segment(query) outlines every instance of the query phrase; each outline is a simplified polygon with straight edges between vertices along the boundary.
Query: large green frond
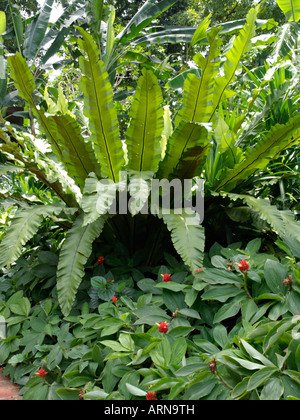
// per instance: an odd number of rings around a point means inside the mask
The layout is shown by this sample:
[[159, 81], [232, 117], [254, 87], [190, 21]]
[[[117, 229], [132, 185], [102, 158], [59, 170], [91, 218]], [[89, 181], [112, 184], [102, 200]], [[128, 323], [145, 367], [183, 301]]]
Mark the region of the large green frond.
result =
[[164, 127], [163, 109], [161, 105], [163, 101], [162, 93], [155, 75], [149, 70], [143, 69], [143, 74], [139, 79], [131, 110], [131, 121], [126, 134], [127, 141], [126, 141], [128, 153], [128, 168], [139, 172], [146, 171], [156, 171], [161, 157], [161, 138]]
[[91, 145], [85, 142], [81, 134], [81, 128], [79, 123], [67, 113], [64, 115], [47, 115], [43, 109], [37, 107], [34, 101], [33, 96], [36, 86], [31, 72], [24, 58], [18, 52], [16, 55], [8, 57], [11, 68], [11, 75], [19, 92], [19, 95], [25, 99], [32, 109], [39, 122], [41, 129], [46, 135], [52, 147], [53, 151], [65, 167], [70, 177], [83, 189], [84, 181], [90, 172], [94, 172], [100, 175], [100, 169], [96, 159]]
[[83, 75], [80, 82], [81, 88], [84, 94], [84, 114], [89, 120], [89, 126], [91, 133], [90, 139], [94, 147], [96, 156], [101, 166], [101, 172], [103, 177], [107, 177], [117, 183], [120, 171], [125, 162], [123, 149], [119, 131], [117, 116], [113, 101], [113, 91], [106, 72], [104, 63], [100, 59], [100, 53], [92, 37], [81, 28], [78, 28], [84, 40], [79, 40], [84, 57], [80, 57], [80, 65]]
[[235, 165], [233, 169], [227, 171], [227, 174], [212, 187], [216, 191], [230, 191], [243, 181], [253, 174], [258, 170], [266, 167], [270, 160], [278, 157], [282, 151], [298, 143], [300, 138], [300, 116], [296, 116], [290, 120], [287, 124], [283, 125], [278, 124], [271, 129], [266, 136], [261, 139], [254, 148], [248, 150], [245, 155], [245, 159], [236, 165]]
[[10, 226], [7, 231], [5, 236], [0, 246], [0, 268], [4, 267], [8, 267], [19, 258], [25, 245], [38, 231], [44, 218], [49, 217], [54, 214], [58, 214], [63, 211], [64, 206], [60, 205], [45, 205], [41, 206], [36, 206], [28, 208], [23, 208], [17, 211]]
[[213, 111], [213, 103], [215, 84], [215, 79], [218, 73], [220, 62], [218, 58], [220, 53], [220, 49], [222, 42], [218, 37], [219, 29], [213, 28], [207, 35], [210, 45], [209, 53], [207, 58], [204, 58], [201, 53], [197, 54], [194, 58], [198, 66], [201, 68], [202, 72], [201, 78], [198, 78], [196, 74], [190, 73], [185, 80], [184, 87], [183, 106], [176, 120], [176, 126], [182, 120], [192, 122], [209, 122]]
[[16, 54], [8, 57], [8, 63], [10, 67], [10, 76], [14, 81], [16, 87], [18, 91], [20, 97], [21, 97], [32, 107], [36, 107], [33, 99], [33, 95], [36, 88], [33, 76], [30, 69], [27, 64], [26, 61], [18, 51]]
[[226, 56], [226, 60], [223, 67], [224, 75], [215, 79], [215, 90], [213, 102], [213, 107], [210, 119], [211, 120], [215, 112], [219, 106], [226, 91], [228, 87], [232, 81], [238, 68], [239, 68], [240, 62], [244, 54], [250, 50], [252, 45], [251, 40], [255, 35], [256, 21], [258, 10], [258, 8], [254, 8], [249, 11], [247, 17], [247, 21], [246, 23], [233, 43], [232, 48], [227, 52]]
[[173, 211], [169, 212], [172, 214], [163, 214], [160, 216], [166, 224], [168, 229], [171, 233], [171, 237], [174, 247], [183, 260], [186, 265], [194, 272], [202, 266], [204, 253], [205, 241], [205, 234], [204, 229], [200, 224], [200, 216], [195, 212], [188, 213], [182, 209], [182, 214], [177, 214]]
[[67, 234], [60, 253], [57, 274], [57, 285], [58, 297], [61, 309], [64, 315], [66, 316], [70, 313], [79, 286], [84, 275], [84, 267], [91, 254], [93, 242], [101, 233], [106, 219], [104, 217], [100, 218], [93, 223], [86, 226], [82, 225], [83, 219], [83, 215], [80, 215], [76, 220]]
[[228, 193], [222, 194], [221, 195], [227, 196], [234, 201], [241, 200], [256, 212], [259, 218], [268, 223], [268, 224], [291, 249], [295, 256], [300, 257], [300, 222], [295, 220], [294, 214], [289, 210], [280, 210], [275, 206], [271, 204], [269, 200], [265, 199], [258, 199], [249, 195], [244, 195]]

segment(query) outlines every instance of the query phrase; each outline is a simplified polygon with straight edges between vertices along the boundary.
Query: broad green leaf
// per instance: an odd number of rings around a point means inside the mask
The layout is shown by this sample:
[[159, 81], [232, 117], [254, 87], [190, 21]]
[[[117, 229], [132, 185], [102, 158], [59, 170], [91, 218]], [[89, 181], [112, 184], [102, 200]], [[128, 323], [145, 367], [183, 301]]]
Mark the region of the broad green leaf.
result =
[[191, 41], [195, 32], [195, 28], [187, 27], [172, 28], [165, 30], [158, 30], [154, 27], [155, 28], [149, 28], [149, 32], [133, 41], [132, 39], [132, 45], [135, 46], [143, 44], [144, 45], [149, 45], [157, 43], [158, 44], [171, 43], [186, 43], [190, 44]]
[[[23, 57], [18, 53], [14, 56], [10, 56], [9, 61], [11, 68], [11, 75], [19, 92], [19, 95], [25, 99], [31, 107], [38, 120], [52, 147], [54, 152], [65, 167], [68, 174], [83, 191], [84, 181], [87, 177], [89, 173], [94, 172], [100, 176], [100, 167], [96, 160], [91, 144], [86, 142], [81, 134], [81, 127], [77, 120], [71, 116], [67, 108], [67, 106], [61, 91], [59, 94], [58, 110], [65, 115], [47, 115], [43, 109], [36, 106], [33, 100], [33, 94], [35, 90], [35, 83], [29, 67]], [[46, 91], [46, 100], [47, 98], [47, 89]]]
[[83, 74], [80, 84], [82, 90], [84, 94], [84, 114], [89, 120], [89, 126], [91, 133], [90, 140], [94, 147], [96, 156], [101, 166], [101, 172], [103, 177], [107, 177], [118, 183], [120, 171], [125, 162], [123, 149], [119, 131], [117, 116], [113, 101], [113, 92], [103, 61], [99, 61], [100, 53], [92, 37], [80, 27], [78, 29], [84, 39], [79, 41], [84, 56], [80, 58], [80, 67]]
[[102, 390], [93, 390], [95, 391], [86, 392], [83, 396], [84, 400], [105, 400], [105, 399], [108, 395], [107, 393]]
[[183, 397], [184, 400], [199, 400], [203, 397], [210, 395], [213, 390], [217, 384], [216, 380], [214, 378], [212, 379], [204, 380], [200, 380], [198, 383], [194, 384], [188, 388]]
[[156, 284], [156, 287], [163, 289], [167, 289], [172, 291], [177, 292], [184, 290], [187, 286], [187, 285], [174, 282], [175, 281], [170, 281], [172, 282], [163, 282]]
[[287, 288], [288, 287], [284, 286], [283, 281], [284, 277], [287, 277], [287, 272], [284, 266], [278, 262], [271, 260], [267, 260], [264, 267], [264, 276], [267, 284], [270, 289], [274, 294], [284, 296], [287, 292]]
[[256, 372], [251, 376], [247, 386], [247, 391], [249, 392], [259, 387], [276, 372], [279, 370], [275, 367], [265, 367]]
[[28, 60], [33, 59], [38, 55], [39, 49], [44, 37], [48, 26], [54, 0], [46, 0], [38, 16], [31, 21], [27, 28], [25, 37], [24, 50], [24, 55]]
[[256, 363], [249, 361], [248, 360], [233, 356], [226, 356], [226, 359], [231, 359], [235, 361], [243, 367], [249, 370], [259, 370], [265, 368], [265, 366], [261, 364]]
[[300, 1], [298, 0], [277, 0], [277, 3], [285, 15], [287, 20], [296, 22], [300, 20]]
[[104, 340], [99, 342], [101, 343], [101, 344], [112, 349], [113, 350], [117, 352], [128, 352], [128, 349], [126, 348], [116, 341], [110, 340]]
[[142, 74], [138, 82], [136, 92], [133, 101], [130, 114], [131, 120], [129, 127], [126, 133], [126, 141], [128, 152], [128, 168], [139, 172], [150, 171], [156, 171], [161, 157], [161, 138], [164, 128], [163, 109], [161, 105], [163, 102], [162, 93], [156, 77], [151, 70], [143, 69]]
[[280, 378], [272, 378], [267, 381], [260, 395], [260, 399], [263, 400], [272, 400], [279, 401], [284, 391], [284, 385]]
[[232, 302], [222, 305], [215, 315], [214, 318], [213, 322], [215, 323], [219, 323], [226, 319], [231, 318], [238, 314], [241, 309], [241, 303], [238, 301], [232, 301]]
[[288, 22], [280, 27], [275, 41], [274, 46], [273, 52], [274, 60], [277, 61], [279, 56], [283, 58], [290, 54], [294, 49], [297, 45], [299, 28], [299, 24], [295, 22]]
[[145, 397], [147, 393], [141, 389], [135, 386], [128, 383], [126, 383], [126, 386], [128, 390], [132, 395], [136, 396]]
[[33, 207], [26, 209], [23, 208], [17, 211], [16, 215], [14, 217], [13, 222], [8, 229], [0, 247], [0, 267], [8, 267], [19, 258], [26, 243], [36, 234], [40, 227], [42, 222], [45, 217], [50, 217], [55, 214], [57, 215], [63, 211], [64, 207], [61, 205], [46, 206], [48, 205], [39, 206], [37, 205]]
[[[74, 2], [64, 7], [64, 11], [57, 21], [52, 24], [51, 28], [48, 29], [40, 45], [40, 49], [45, 50], [45, 53], [41, 59], [41, 64], [44, 65], [52, 57], [58, 52], [62, 45], [65, 41], [67, 36], [70, 32], [72, 28], [72, 24], [77, 20], [83, 16], [85, 12], [85, 8], [78, 2]], [[97, 17], [93, 15], [93, 19]]]
[[187, 350], [187, 343], [185, 339], [186, 338], [181, 337], [177, 339], [176, 339], [172, 345], [172, 352], [171, 359], [170, 363], [179, 365], [178, 364], [181, 362], [185, 355]]
[[213, 286], [206, 290], [202, 296], [203, 301], [204, 300], [216, 300], [220, 302], [226, 302], [230, 297], [234, 297], [236, 296], [244, 293], [244, 291], [232, 285], [215, 285], [217, 286]]
[[60, 253], [57, 274], [57, 285], [58, 297], [61, 309], [64, 315], [67, 316], [70, 312], [79, 286], [84, 275], [84, 267], [92, 251], [92, 246], [95, 239], [98, 238], [102, 231], [106, 218], [102, 217], [97, 220], [93, 223], [84, 227], [82, 225], [83, 215], [80, 215], [73, 224], [72, 228], [68, 231]]
[[21, 50], [21, 46], [23, 42], [23, 26], [22, 17], [19, 11], [11, 14], [11, 17], [13, 22], [14, 30], [18, 47], [19, 49], [19, 53]]
[[196, 283], [198, 278], [199, 279], [206, 283], [213, 284], [211, 285], [220, 284], [233, 284], [237, 286], [237, 293], [239, 288], [242, 286], [243, 282], [234, 272], [212, 268], [209, 268], [204, 270], [199, 273], [197, 273], [197, 276]]
[[260, 361], [262, 363], [267, 367], [276, 367], [273, 363], [262, 354], [255, 349], [255, 348], [245, 341], [246, 340], [241, 339], [241, 342], [244, 348], [251, 357], [255, 359]]
[[172, 349], [170, 344], [167, 338], [163, 338], [161, 342], [153, 349], [149, 353], [151, 358], [155, 365], [162, 367], [168, 368], [171, 360], [172, 354]]

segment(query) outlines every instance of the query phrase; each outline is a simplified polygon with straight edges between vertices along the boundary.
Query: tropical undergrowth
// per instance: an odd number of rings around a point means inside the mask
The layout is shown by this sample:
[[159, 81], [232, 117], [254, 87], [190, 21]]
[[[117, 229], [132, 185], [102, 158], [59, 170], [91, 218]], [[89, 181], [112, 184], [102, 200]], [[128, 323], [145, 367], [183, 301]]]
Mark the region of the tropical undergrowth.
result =
[[150, 267], [135, 264], [124, 247], [120, 246], [115, 250], [102, 248], [104, 255], [99, 255], [96, 246], [88, 262], [86, 273], [69, 316], [63, 317], [58, 303], [55, 276], [58, 259], [57, 253], [48, 241], [36, 248], [39, 252], [31, 254], [29, 259], [21, 258], [15, 266], [4, 274], [0, 292], [0, 315], [5, 318], [7, 325], [6, 338], [0, 341], [0, 363], [5, 365], [5, 373], [10, 375], [13, 381], [20, 384], [23, 399], [145, 400], [152, 397], [158, 400], [247, 399], [300, 399], [299, 369], [300, 281], [300, 266], [287, 246], [279, 240], [276, 245], [277, 252], [262, 252], [264, 245], [261, 239], [253, 239], [244, 248], [240, 242], [224, 248], [216, 242], [205, 255], [204, 264], [193, 275], [186, 265], [167, 252], [160, 266]]

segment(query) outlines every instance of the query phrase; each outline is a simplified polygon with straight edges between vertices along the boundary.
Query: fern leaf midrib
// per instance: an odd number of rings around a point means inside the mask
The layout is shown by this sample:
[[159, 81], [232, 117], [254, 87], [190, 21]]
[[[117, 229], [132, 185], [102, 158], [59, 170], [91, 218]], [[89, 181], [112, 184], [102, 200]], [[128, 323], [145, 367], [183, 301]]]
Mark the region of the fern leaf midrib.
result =
[[140, 170], [142, 173], [143, 169], [143, 164], [145, 148], [145, 142], [147, 126], [148, 118], [148, 102], [149, 98], [148, 93], [148, 79], [149, 78], [145, 77], [146, 88], [147, 96], [146, 102], [145, 107], [146, 105], [145, 112], [144, 124], [143, 137], [142, 148], [141, 153], [140, 166]]
[[107, 138], [105, 133], [103, 121], [100, 109], [98, 94], [97, 88], [95, 82], [95, 75], [93, 70], [92, 61], [88, 51], [87, 53], [89, 57], [88, 63], [90, 67], [92, 78], [93, 85], [96, 99], [98, 115], [99, 117], [101, 128], [102, 133], [103, 137], [107, 156], [109, 164], [110, 172], [112, 176], [113, 181], [116, 182], [116, 178], [113, 169], [113, 167], [110, 155]]
[[296, 22], [295, 9], [294, 10], [293, 0], [290, 0], [291, 6], [293, 17], [293, 21]]
[[193, 116], [192, 121], [195, 122], [195, 118], [197, 110], [200, 97], [200, 94], [202, 90], [202, 87], [204, 82], [206, 70], [207, 70], [210, 63], [209, 62], [210, 52], [209, 54], [205, 64], [205, 67], [204, 67], [201, 79], [200, 84], [197, 95], [196, 104], [194, 108]]
[[241, 57], [242, 57], [246, 49], [246, 43], [243, 49], [243, 51], [240, 55], [240, 58], [237, 63], [235, 67], [231, 77], [225, 84], [222, 90], [217, 103], [212, 111], [209, 121], [210, 122], [211, 122], [215, 114], [215, 113], [219, 106], [225, 92], [227, 88], [231, 82], [234, 77], [236, 71], [239, 65]]

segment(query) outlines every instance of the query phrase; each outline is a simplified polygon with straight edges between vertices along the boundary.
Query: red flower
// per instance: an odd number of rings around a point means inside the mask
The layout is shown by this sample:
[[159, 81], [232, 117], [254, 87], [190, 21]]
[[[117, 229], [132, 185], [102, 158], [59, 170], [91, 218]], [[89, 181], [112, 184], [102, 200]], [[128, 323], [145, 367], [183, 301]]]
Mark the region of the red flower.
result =
[[156, 393], [154, 392], [150, 392], [148, 391], [146, 395], [146, 400], [156, 400]]
[[48, 373], [43, 369], [39, 369], [39, 371], [34, 374], [41, 377], [43, 377]]
[[168, 332], [168, 325], [170, 325], [166, 322], [161, 322], [160, 324], [156, 323], [156, 324], [159, 328], [159, 330], [158, 328], [159, 332], [166, 333]]
[[240, 263], [235, 263], [238, 267], [240, 271], [240, 272], [245, 273], [247, 273], [250, 267], [249, 264], [250, 263], [244, 260], [241, 260]]
[[115, 303], [117, 302], [117, 297], [115, 296], [113, 296], [111, 300]]
[[97, 261], [99, 265], [102, 265], [104, 262], [105, 258], [102, 256], [100, 256]]
[[167, 282], [172, 281], [171, 276], [170, 274], [165, 274], [163, 275], [162, 273], [161, 275], [163, 278], [163, 282]]
[[196, 272], [197, 273], [202, 271], [202, 269], [197, 269]]

